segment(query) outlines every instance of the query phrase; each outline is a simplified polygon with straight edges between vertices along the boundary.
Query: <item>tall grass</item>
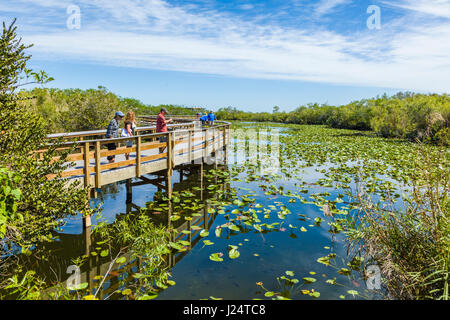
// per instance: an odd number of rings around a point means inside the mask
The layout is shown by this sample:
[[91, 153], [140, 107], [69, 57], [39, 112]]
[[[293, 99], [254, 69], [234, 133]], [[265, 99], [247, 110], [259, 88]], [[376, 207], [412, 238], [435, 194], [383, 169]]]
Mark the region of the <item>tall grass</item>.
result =
[[449, 217], [450, 213], [449, 190], [449, 166], [444, 164], [448, 163], [449, 155], [448, 148], [442, 147], [438, 148], [420, 143], [414, 167], [414, 172], [411, 178], [411, 189], [408, 195], [404, 195], [402, 210], [388, 193], [386, 197], [387, 201], [375, 203], [373, 196], [365, 191], [364, 183], [360, 183], [355, 199], [360, 211], [350, 220], [342, 219], [344, 229], [351, 243], [355, 244], [371, 259], [376, 261], [381, 271], [388, 298], [393, 299], [449, 299], [450, 245], [450, 228]]

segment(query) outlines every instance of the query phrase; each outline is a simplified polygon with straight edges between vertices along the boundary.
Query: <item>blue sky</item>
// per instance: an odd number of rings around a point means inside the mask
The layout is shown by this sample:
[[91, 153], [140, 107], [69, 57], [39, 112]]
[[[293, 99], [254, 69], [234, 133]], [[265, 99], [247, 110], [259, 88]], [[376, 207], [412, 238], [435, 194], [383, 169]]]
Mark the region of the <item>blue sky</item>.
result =
[[[17, 17], [20, 34], [25, 42], [35, 44], [30, 52], [33, 56], [31, 67], [44, 70], [56, 79], [48, 86], [63, 88], [94, 88], [101, 85], [122, 96], [137, 98], [148, 104], [175, 104], [213, 108], [231, 106], [250, 111], [271, 111], [275, 104], [287, 111], [310, 102], [344, 104], [353, 100], [404, 91], [450, 93], [450, 0], [316, 0], [223, 1], [205, 0], [186, 1], [172, 0], [0, 0], [0, 19], [7, 22]], [[367, 21], [374, 11], [367, 12], [370, 5], [380, 8], [380, 29], [368, 28]], [[75, 29], [67, 27], [78, 20], [71, 16], [73, 6], [80, 9], [80, 27]]]

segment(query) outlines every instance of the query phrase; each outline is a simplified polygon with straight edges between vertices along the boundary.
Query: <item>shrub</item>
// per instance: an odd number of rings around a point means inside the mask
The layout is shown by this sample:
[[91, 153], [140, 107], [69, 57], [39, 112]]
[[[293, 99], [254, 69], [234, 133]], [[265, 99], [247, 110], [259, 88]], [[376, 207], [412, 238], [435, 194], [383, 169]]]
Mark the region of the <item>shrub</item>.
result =
[[[87, 214], [93, 213], [89, 206], [87, 191], [74, 185], [70, 189], [64, 179], [49, 180], [48, 175], [55, 174], [59, 177], [65, 166], [66, 155], [64, 153], [59, 161], [54, 161], [57, 145], [48, 147], [46, 138], [48, 126], [42, 118], [30, 111], [29, 107], [17, 91], [19, 80], [33, 78], [35, 83], [45, 83], [51, 80], [44, 72], [35, 73], [25, 68], [30, 57], [25, 55], [26, 46], [17, 38], [16, 29], [14, 21], [8, 28], [3, 23], [3, 32], [0, 39], [0, 59], [2, 66], [0, 77], [0, 141], [0, 167], [5, 168], [1, 170], [2, 196], [4, 206], [1, 221], [2, 238], [1, 234], [0, 257], [10, 257], [21, 251], [21, 248], [30, 248], [42, 241], [49, 241], [53, 239], [51, 232], [62, 223], [60, 218], [76, 214], [81, 211]], [[34, 150], [47, 149], [42, 158], [38, 157]], [[0, 260], [0, 272], [4, 269], [6, 260]]]

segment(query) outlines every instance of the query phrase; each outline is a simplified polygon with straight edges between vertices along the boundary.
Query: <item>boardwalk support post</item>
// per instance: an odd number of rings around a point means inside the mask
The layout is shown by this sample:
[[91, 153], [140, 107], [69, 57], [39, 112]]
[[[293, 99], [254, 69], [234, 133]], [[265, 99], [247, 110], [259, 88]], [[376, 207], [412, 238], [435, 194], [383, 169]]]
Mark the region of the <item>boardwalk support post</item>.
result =
[[95, 180], [95, 186], [97, 189], [101, 188], [101, 157], [100, 153], [101, 147], [100, 141], [96, 141], [95, 148], [95, 169], [96, 173]]
[[[84, 186], [89, 189], [88, 190], [88, 197], [91, 198], [90, 181], [90, 143], [85, 141], [83, 150], [84, 154], [84, 169], [83, 167], [84, 175]], [[83, 217], [83, 224], [84, 228], [89, 228], [91, 225], [91, 218], [90, 216], [87, 216]]]
[[89, 187], [90, 185], [90, 153], [89, 149], [90, 145], [89, 142], [85, 142], [84, 145], [84, 183], [85, 187]]
[[218, 166], [218, 160], [217, 162], [218, 155], [217, 150], [219, 149], [218, 146], [218, 145], [220, 141], [218, 137], [216, 140], [216, 137], [217, 131], [215, 127], [213, 129], [213, 137], [214, 135], [213, 142], [213, 148], [212, 152], [214, 152], [214, 169], [217, 170]]
[[167, 135], [167, 164], [166, 185], [166, 189], [169, 200], [172, 196], [172, 182], [171, 180], [173, 172], [173, 146], [174, 146], [172, 133], [169, 132]]
[[208, 139], [209, 137], [208, 133], [209, 129], [207, 128], [205, 131], [205, 147], [203, 155], [203, 161], [202, 161], [203, 163], [207, 162], [208, 152], [209, 143]]
[[131, 204], [132, 202], [132, 183], [131, 179], [127, 179], [126, 182], [126, 204]]
[[142, 174], [141, 173], [141, 137], [139, 136], [137, 137], [136, 146], [136, 177], [139, 178], [140, 178]]
[[192, 132], [190, 129], [188, 133], [189, 134], [188, 145], [188, 161], [191, 165], [192, 161]]
[[222, 145], [223, 156], [222, 160], [224, 165], [228, 164], [227, 163], [228, 158], [227, 155], [227, 151], [226, 134], [226, 129], [227, 129], [224, 125], [223, 129], [223, 133], [222, 131], [223, 136]]
[[91, 223], [91, 216], [89, 215], [84, 217], [83, 218], [83, 228], [85, 229], [90, 228], [92, 224]]

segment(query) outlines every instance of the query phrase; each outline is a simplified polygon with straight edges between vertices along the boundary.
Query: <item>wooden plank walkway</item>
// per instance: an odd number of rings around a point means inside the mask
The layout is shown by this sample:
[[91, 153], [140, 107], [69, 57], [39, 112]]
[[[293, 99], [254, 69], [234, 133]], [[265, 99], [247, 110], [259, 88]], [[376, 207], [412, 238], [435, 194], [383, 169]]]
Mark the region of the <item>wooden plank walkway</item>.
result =
[[[48, 139], [62, 139], [77, 140], [58, 144], [58, 150], [65, 152], [70, 151], [67, 160], [67, 168], [62, 172], [61, 176], [49, 175], [49, 179], [61, 178], [66, 179], [69, 186], [76, 181], [81, 181], [80, 185], [92, 190], [99, 189], [104, 185], [135, 178], [151, 181], [156, 185], [165, 189], [169, 198], [172, 197], [172, 179], [173, 170], [179, 166], [208, 163], [213, 155], [217, 165], [217, 151], [223, 151], [227, 155], [226, 148], [231, 138], [231, 123], [216, 121], [214, 126], [206, 127], [201, 127], [197, 121], [182, 119], [177, 119], [178, 124], [168, 125], [169, 133], [155, 133], [155, 126], [137, 128], [135, 136], [131, 137], [112, 139], [103, 139], [106, 130], [58, 134], [52, 135]], [[84, 217], [83, 222], [86, 228], [91, 225], [90, 217]], [[106, 145], [113, 143], [117, 144], [117, 150], [108, 150]], [[159, 178], [152, 180], [143, 176], [147, 174], [156, 174]], [[107, 156], [115, 156], [115, 162], [110, 164], [107, 160]], [[39, 150], [35, 152], [41, 156], [47, 150]], [[145, 122], [151, 121], [150, 117], [143, 118]], [[128, 153], [129, 158], [125, 159]], [[165, 185], [160, 184], [164, 181]]]
[[[136, 130], [137, 135], [133, 137], [112, 139], [92, 138], [104, 135], [105, 130], [53, 135], [49, 136], [50, 139], [61, 138], [76, 139], [76, 141], [63, 143], [60, 149], [65, 151], [72, 150], [68, 157], [68, 167], [62, 174], [61, 178], [67, 178], [69, 182], [80, 181], [84, 187], [99, 188], [104, 185], [132, 178], [138, 178], [146, 174], [165, 171], [167, 176], [171, 176], [174, 168], [182, 164], [201, 163], [218, 151], [225, 149], [230, 139], [230, 123], [217, 121], [214, 126], [206, 128], [198, 127], [193, 120], [184, 123], [168, 126], [170, 131], [166, 133], [154, 133], [156, 127], [141, 127]], [[116, 150], [107, 150], [107, 145], [113, 143], [118, 146]], [[107, 160], [107, 156], [115, 156], [115, 162], [110, 164]], [[125, 146], [131, 141], [133, 145], [130, 147]], [[129, 153], [129, 159], [124, 158]], [[48, 178], [57, 178], [55, 175]]]

